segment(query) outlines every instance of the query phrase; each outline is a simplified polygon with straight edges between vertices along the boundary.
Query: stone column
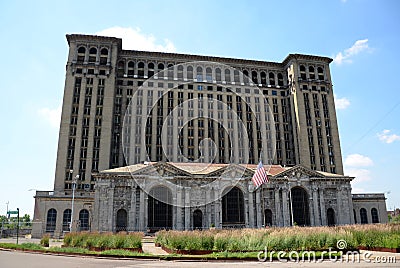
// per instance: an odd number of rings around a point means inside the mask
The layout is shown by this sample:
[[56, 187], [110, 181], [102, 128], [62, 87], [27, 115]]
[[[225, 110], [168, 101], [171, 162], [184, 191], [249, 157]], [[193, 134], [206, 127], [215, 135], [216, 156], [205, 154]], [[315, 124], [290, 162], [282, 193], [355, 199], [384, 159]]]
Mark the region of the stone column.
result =
[[275, 196], [274, 200], [275, 204], [275, 225], [278, 226], [283, 226], [282, 215], [281, 216], [280, 199], [279, 194], [280, 188], [277, 186], [275, 186], [274, 190]]
[[254, 214], [255, 206], [253, 202], [253, 198], [254, 192], [251, 191], [255, 188], [249, 185], [249, 192], [248, 196], [249, 216], [249, 226], [250, 228], [254, 228], [255, 227], [254, 218]]
[[128, 226], [128, 230], [131, 231], [137, 231], [135, 230], [136, 222], [136, 191], [135, 184], [132, 184], [131, 189], [131, 203], [129, 212], [128, 221], [129, 219]]
[[[114, 231], [113, 221], [114, 215], [114, 209], [113, 205], [114, 201], [114, 186], [112, 182], [110, 189], [108, 189], [108, 203], [107, 201], [108, 209], [108, 213], [107, 217], [108, 221], [107, 225], [106, 230], [110, 231]], [[74, 219], [78, 219], [76, 218], [74, 217]]]
[[[283, 216], [283, 226], [289, 226], [291, 225], [290, 220], [290, 209], [288, 209], [288, 191], [290, 191], [290, 187], [288, 190], [288, 187], [284, 186], [283, 188], [282, 186], [282, 202], [283, 206], [282, 210]], [[290, 199], [289, 202], [291, 201]]]
[[324, 226], [328, 225], [327, 224], [326, 217], [325, 202], [324, 197], [323, 188], [321, 188], [319, 189], [320, 199], [320, 207], [321, 211], [320, 209], [321, 215], [321, 224]]
[[189, 230], [190, 228], [190, 195], [190, 189], [189, 187], [185, 187], [185, 230]]
[[315, 218], [314, 220], [315, 215], [313, 207], [313, 198], [310, 194], [309, 200], [308, 198], [308, 203], [310, 215], [309, 214], [310, 220], [310, 224], [311, 226], [315, 226]]
[[176, 222], [176, 229], [181, 230], [183, 229], [182, 220], [182, 211], [183, 207], [182, 198], [182, 189], [178, 188], [177, 193], [177, 200], [176, 205], [177, 203]]
[[[148, 219], [147, 211], [148, 197], [146, 193], [141, 189], [140, 192], [140, 207], [139, 212], [140, 210], [139, 216], [141, 220], [139, 220], [139, 230], [143, 231], [145, 227], [146, 225], [147, 227], [147, 217]], [[146, 211], [145, 209], [146, 207]]]
[[214, 189], [215, 203], [215, 207], [214, 205], [215, 211], [215, 224], [217, 228], [221, 228], [222, 226], [222, 217], [221, 212], [222, 214], [222, 207], [221, 209], [222, 204], [220, 195], [217, 189]]
[[313, 186], [312, 189], [313, 202], [314, 218], [314, 225], [316, 226], [321, 226], [320, 213], [318, 205], [318, 188], [317, 186]]
[[342, 221], [342, 215], [345, 211], [343, 210], [345, 209], [342, 203], [342, 198], [343, 190], [340, 184], [337, 188], [337, 207], [335, 215], [336, 219], [336, 224], [339, 225], [343, 224]]
[[262, 199], [261, 194], [262, 192], [261, 187], [263, 187], [262, 185], [258, 191], [257, 189], [256, 196], [256, 203], [257, 221], [257, 228], [261, 228], [263, 223], [262, 222], [263, 219], [262, 214], [263, 216], [262, 210], [263, 206], [261, 202], [263, 202], [263, 197]]

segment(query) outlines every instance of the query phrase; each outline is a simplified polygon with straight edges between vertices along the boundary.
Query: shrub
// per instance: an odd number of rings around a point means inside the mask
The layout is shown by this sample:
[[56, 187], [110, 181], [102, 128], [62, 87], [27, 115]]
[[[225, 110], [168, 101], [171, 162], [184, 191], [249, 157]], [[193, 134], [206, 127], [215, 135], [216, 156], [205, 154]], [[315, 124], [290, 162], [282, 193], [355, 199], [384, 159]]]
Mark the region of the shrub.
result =
[[46, 234], [41, 238], [40, 243], [43, 247], [49, 247], [49, 245], [50, 235], [48, 234]]

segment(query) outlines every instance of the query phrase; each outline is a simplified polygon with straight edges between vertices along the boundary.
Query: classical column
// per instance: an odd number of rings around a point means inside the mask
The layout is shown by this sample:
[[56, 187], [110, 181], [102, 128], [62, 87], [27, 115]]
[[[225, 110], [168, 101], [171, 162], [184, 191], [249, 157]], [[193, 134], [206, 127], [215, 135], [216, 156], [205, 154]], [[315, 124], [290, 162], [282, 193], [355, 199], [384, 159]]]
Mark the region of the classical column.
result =
[[[290, 226], [290, 211], [288, 210], [288, 191], [290, 191], [290, 187], [289, 190], [287, 186], [283, 186], [282, 189], [282, 200], [283, 206], [282, 210], [283, 216], [283, 226]], [[290, 203], [292, 201], [290, 200], [289, 200]]]
[[[111, 183], [111, 186], [109, 190], [108, 188], [108, 203], [107, 201], [108, 209], [108, 223], [107, 230], [110, 231], [114, 231], [113, 221], [114, 215], [114, 209], [113, 205], [114, 201], [114, 187]], [[74, 219], [76, 219], [75, 216]]]
[[253, 202], [253, 198], [254, 192], [252, 192], [254, 189], [255, 188], [250, 185], [249, 186], [249, 192], [248, 196], [249, 216], [249, 226], [250, 228], [254, 228], [255, 227], [254, 218], [254, 214], [255, 206]]
[[274, 200], [275, 204], [275, 225], [278, 226], [283, 226], [282, 218], [281, 214], [280, 203], [279, 193], [280, 189], [278, 186], [275, 186], [274, 191], [275, 196]]
[[343, 190], [340, 184], [337, 188], [337, 210], [335, 214], [336, 218], [336, 224], [339, 225], [343, 224], [342, 221], [342, 215], [344, 212], [344, 207], [342, 203], [342, 196]]
[[176, 209], [176, 229], [181, 230], [183, 229], [182, 218], [182, 211], [183, 207], [182, 198], [182, 189], [180, 188], [178, 188], [177, 191]]
[[129, 219], [128, 226], [128, 230], [131, 231], [137, 231], [135, 230], [136, 216], [136, 190], [135, 185], [134, 183], [131, 187], [131, 202], [130, 209], [128, 213], [129, 217], [127, 218]]
[[321, 224], [319, 207], [318, 206], [318, 188], [317, 186], [313, 186], [312, 189], [313, 202], [314, 218], [314, 225], [316, 226], [320, 226]]
[[[143, 231], [145, 227], [146, 226], [147, 226], [148, 211], [147, 210], [148, 196], [143, 189], [140, 189], [140, 207], [139, 212], [140, 210], [139, 216], [141, 220], [139, 220], [139, 230]], [[146, 211], [145, 209], [146, 207]]]
[[310, 216], [309, 214], [310, 220], [310, 226], [315, 226], [315, 222], [314, 215], [315, 215], [313, 207], [313, 198], [310, 194], [310, 196], [308, 200], [309, 212]]
[[190, 189], [189, 187], [185, 187], [185, 229], [188, 230], [190, 229], [190, 196]]
[[321, 220], [322, 222], [320, 223], [324, 226], [326, 226], [327, 225], [326, 218], [325, 202], [324, 197], [324, 193], [323, 188], [321, 188], [319, 189], [320, 199], [320, 204]]
[[222, 207], [221, 209], [222, 204], [220, 195], [217, 189], [214, 189], [215, 204], [214, 208], [215, 212], [215, 222], [216, 227], [221, 228], [222, 226], [222, 217], [221, 212], [222, 214]]
[[262, 192], [261, 187], [263, 187], [263, 185], [262, 184], [260, 188], [256, 193], [256, 203], [257, 221], [257, 227], [260, 228], [262, 227], [262, 222], [263, 220], [262, 213], [263, 215], [262, 210], [263, 206], [261, 202], [263, 202], [263, 197], [262, 199], [261, 194]]

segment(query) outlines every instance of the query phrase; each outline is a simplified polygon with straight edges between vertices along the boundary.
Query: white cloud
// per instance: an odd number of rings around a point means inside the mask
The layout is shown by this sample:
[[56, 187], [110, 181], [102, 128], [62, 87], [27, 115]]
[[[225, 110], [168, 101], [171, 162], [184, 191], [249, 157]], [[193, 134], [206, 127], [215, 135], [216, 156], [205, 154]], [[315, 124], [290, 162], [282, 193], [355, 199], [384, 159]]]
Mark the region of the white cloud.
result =
[[123, 39], [122, 43], [123, 49], [130, 50], [143, 50], [148, 51], [171, 52], [175, 52], [176, 49], [173, 43], [169, 39], [164, 39], [164, 44], [160, 44], [156, 43], [156, 39], [153, 35], [149, 34], [145, 34], [141, 32], [141, 29], [137, 27], [133, 28], [127, 27], [127, 28], [115, 26], [110, 28], [105, 29], [96, 33], [96, 35], [105, 36], [115, 37]]
[[383, 142], [389, 144], [395, 141], [400, 140], [400, 136], [395, 134], [390, 134], [391, 131], [386, 129], [379, 133], [377, 134], [378, 138]]
[[373, 166], [374, 163], [373, 162], [369, 157], [358, 154], [350, 154], [352, 155], [348, 155], [345, 160], [344, 163], [345, 166], [350, 168], [357, 167], [364, 167]]
[[341, 110], [345, 109], [350, 105], [350, 101], [346, 98], [345, 97], [341, 98], [339, 98], [335, 95], [334, 94], [335, 104], [336, 109]]
[[53, 127], [57, 128], [60, 126], [61, 114], [61, 105], [54, 109], [48, 108], [42, 108], [38, 110], [38, 114], [45, 120]]
[[370, 49], [368, 43], [368, 39], [363, 39], [361, 40], [357, 40], [350, 48], [346, 49], [342, 52], [340, 52], [334, 57], [333, 61], [337, 64], [339, 65], [343, 63], [351, 63], [352, 61], [352, 57], [364, 51], [370, 51]]
[[346, 175], [351, 176], [356, 178], [353, 181], [354, 185], [355, 184], [372, 180], [371, 175], [371, 171], [367, 169], [359, 168], [345, 168], [345, 171]]

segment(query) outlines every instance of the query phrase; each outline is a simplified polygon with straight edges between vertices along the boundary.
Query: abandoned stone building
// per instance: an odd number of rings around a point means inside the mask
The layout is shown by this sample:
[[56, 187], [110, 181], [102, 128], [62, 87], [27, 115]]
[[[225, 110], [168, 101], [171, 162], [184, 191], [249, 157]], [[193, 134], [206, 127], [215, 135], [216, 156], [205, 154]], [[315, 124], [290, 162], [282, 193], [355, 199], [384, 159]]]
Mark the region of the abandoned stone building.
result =
[[[222, 228], [304, 225], [310, 226], [381, 222], [387, 222], [385, 199], [383, 194], [351, 195], [351, 178], [344, 175], [330, 69], [331, 58], [310, 55], [290, 54], [281, 62], [274, 62], [171, 53], [149, 52], [122, 49], [122, 38], [72, 34], [66, 36], [69, 45], [54, 186], [53, 191], [36, 191], [33, 231], [35, 237], [49, 232], [55, 236], [74, 230], [118, 231], [123, 230], [151, 231], [163, 228], [185, 229], [217, 227]], [[250, 180], [259, 161], [263, 162], [270, 181], [256, 190]]]

